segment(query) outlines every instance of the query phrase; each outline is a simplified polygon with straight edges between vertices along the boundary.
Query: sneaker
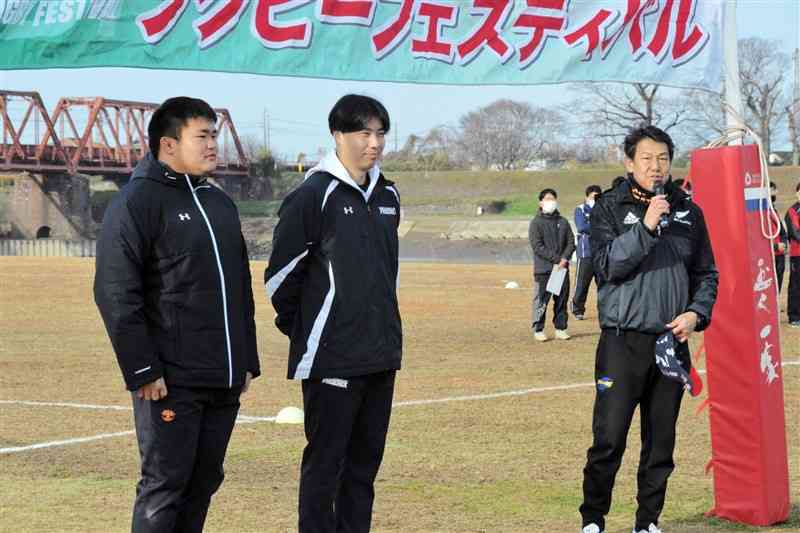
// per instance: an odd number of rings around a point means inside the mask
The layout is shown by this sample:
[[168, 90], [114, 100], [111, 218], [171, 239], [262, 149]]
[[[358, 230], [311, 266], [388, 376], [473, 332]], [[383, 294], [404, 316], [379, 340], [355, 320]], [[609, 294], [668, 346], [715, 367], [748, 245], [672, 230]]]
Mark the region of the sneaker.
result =
[[631, 533], [663, 533], [661, 529], [658, 528], [655, 524], [651, 523], [646, 530], [642, 529], [643, 530], [637, 530], [634, 526], [634, 528]]
[[574, 314], [574, 318], [579, 321], [585, 320], [584, 319], [584, 314], [580, 313], [576, 314]]
[[548, 338], [544, 332], [538, 331], [534, 333], [534, 339], [537, 341], [543, 342], [548, 340]]
[[555, 338], [561, 340], [569, 340], [571, 337], [566, 330], [557, 330], [559, 329], [555, 330]]
[[795, 328], [800, 328], [800, 321], [791, 321], [790, 323], [789, 321], [789, 326]]
[[581, 533], [603, 533], [602, 531], [597, 524], [593, 523], [586, 525], [582, 530]]

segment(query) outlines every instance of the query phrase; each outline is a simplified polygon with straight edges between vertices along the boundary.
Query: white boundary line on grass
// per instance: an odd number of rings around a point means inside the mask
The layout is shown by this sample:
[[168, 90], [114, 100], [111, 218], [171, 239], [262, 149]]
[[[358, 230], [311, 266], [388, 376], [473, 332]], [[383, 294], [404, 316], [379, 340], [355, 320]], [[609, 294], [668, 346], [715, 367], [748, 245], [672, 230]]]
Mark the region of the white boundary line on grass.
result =
[[[570, 390], [583, 388], [594, 387], [594, 383], [586, 382], [572, 384], [533, 388], [474, 395], [457, 396], [435, 399], [402, 401], [393, 403], [393, 407], [424, 405], [462, 401], [470, 401], [527, 395], [537, 393]], [[45, 442], [25, 446], [0, 448], [0, 455], [28, 451], [38, 449], [76, 444], [122, 436], [134, 435], [134, 430], [121, 432], [101, 434], [93, 436]], [[105, 410], [131, 411], [132, 407], [108, 405], [101, 405], [61, 402], [42, 402], [22, 400], [0, 400], [0, 404], [12, 405], [47, 406]], [[243, 424], [265, 422], [274, 422], [276, 417], [262, 417], [239, 414], [237, 418], [236, 424]], [[800, 360], [784, 361], [781, 366], [800, 366]], [[697, 372], [705, 375], [705, 368]]]

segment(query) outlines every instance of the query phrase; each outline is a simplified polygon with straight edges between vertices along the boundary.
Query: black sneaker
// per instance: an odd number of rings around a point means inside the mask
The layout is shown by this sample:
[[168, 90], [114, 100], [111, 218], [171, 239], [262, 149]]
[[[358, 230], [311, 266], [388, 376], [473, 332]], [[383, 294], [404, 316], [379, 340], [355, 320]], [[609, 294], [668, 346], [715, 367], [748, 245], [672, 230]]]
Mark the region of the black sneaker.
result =
[[584, 315], [581, 313], [577, 314], [574, 314], [574, 318], [579, 321], [584, 320]]
[[800, 321], [791, 321], [790, 323], [789, 321], [789, 326], [795, 328], [800, 328]]

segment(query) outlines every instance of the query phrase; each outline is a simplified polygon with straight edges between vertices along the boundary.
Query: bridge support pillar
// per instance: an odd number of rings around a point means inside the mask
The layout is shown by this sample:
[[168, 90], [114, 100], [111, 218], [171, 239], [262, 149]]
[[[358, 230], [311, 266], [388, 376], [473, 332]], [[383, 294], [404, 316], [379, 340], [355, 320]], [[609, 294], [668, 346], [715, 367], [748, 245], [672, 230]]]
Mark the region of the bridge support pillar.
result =
[[9, 217], [15, 236], [28, 239], [50, 237], [70, 240], [88, 237], [91, 232], [91, 220], [89, 180], [84, 176], [58, 175], [21, 175], [15, 179], [9, 207]]

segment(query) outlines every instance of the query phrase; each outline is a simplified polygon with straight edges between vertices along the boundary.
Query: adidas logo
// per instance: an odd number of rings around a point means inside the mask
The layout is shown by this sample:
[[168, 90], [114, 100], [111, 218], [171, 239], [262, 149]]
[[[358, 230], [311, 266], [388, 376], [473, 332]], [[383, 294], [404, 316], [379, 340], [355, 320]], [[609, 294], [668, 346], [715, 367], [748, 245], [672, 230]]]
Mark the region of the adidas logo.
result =
[[628, 212], [623, 221], [623, 224], [628, 225], [636, 224], [640, 221], [639, 217], [638, 217], [631, 212]]

